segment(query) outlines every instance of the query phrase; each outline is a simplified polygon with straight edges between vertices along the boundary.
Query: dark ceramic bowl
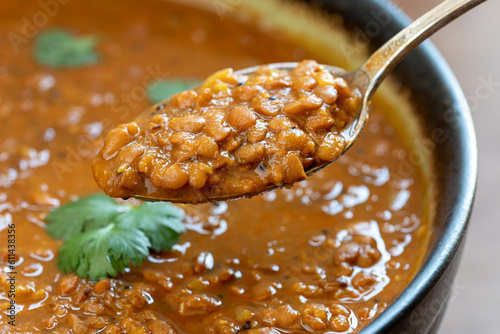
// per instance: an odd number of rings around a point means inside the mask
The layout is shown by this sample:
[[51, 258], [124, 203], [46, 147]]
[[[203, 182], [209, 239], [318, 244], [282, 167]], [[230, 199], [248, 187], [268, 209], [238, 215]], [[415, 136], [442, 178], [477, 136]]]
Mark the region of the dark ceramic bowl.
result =
[[[464, 95], [454, 75], [443, 58], [433, 45], [427, 41], [411, 53], [395, 70], [393, 76], [411, 92], [412, 100], [416, 105], [425, 135], [435, 143], [433, 155], [438, 194], [434, 227], [435, 232], [426, 258], [420, 270], [406, 289], [387, 309], [362, 331], [363, 334], [378, 333], [408, 334], [413, 333], [436, 333], [445, 311], [446, 306], [453, 293], [453, 281], [456, 274], [463, 246], [463, 242], [474, 199], [477, 171], [477, 156], [475, 135], [469, 109]], [[393, 4], [388, 1], [378, 0], [310, 0], [306, 1], [326, 12], [340, 14], [345, 20], [344, 24], [352, 31], [365, 32], [371, 48], [377, 48], [403, 28], [410, 22], [409, 18]]]

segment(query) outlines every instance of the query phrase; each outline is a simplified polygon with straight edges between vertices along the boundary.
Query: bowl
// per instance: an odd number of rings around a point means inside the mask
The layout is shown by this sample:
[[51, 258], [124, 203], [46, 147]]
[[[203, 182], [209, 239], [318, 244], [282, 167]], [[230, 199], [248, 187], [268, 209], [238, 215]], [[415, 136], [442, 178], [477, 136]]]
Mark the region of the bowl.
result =
[[[406, 334], [415, 333], [436, 333], [445, 312], [447, 304], [454, 293], [453, 281], [458, 269], [468, 223], [472, 209], [476, 185], [477, 171], [477, 154], [475, 134], [469, 108], [462, 90], [450, 68], [438, 51], [430, 42], [426, 41], [409, 55], [394, 71], [392, 76], [409, 91], [425, 136], [432, 144], [427, 153], [432, 156], [437, 192], [435, 207], [435, 218], [433, 224], [433, 234], [426, 257], [420, 269], [412, 281], [396, 300], [380, 315], [362, 331], [363, 334], [388, 333]], [[390, 1], [374, 0], [301, 1], [318, 8], [324, 12], [340, 15], [343, 19], [343, 24], [369, 45], [372, 52], [410, 23], [410, 19]]]

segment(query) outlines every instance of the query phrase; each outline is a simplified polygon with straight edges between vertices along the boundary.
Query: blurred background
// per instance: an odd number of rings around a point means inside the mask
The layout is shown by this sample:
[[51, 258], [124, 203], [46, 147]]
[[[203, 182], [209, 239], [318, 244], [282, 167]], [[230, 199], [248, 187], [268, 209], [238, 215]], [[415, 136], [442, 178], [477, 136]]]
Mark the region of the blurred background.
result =
[[[500, 283], [500, 268], [498, 258], [500, 254], [500, 223], [497, 218], [500, 214], [500, 110], [500, 5], [500, 1], [489, 0], [453, 22], [434, 35], [432, 40], [448, 62], [461, 84], [470, 105], [477, 135], [479, 156], [479, 175], [476, 199], [465, 247], [465, 250], [448, 309], [439, 333], [445, 334], [500, 333], [499, 319]], [[442, 1], [440, 0], [394, 0], [411, 18], [415, 19]]]

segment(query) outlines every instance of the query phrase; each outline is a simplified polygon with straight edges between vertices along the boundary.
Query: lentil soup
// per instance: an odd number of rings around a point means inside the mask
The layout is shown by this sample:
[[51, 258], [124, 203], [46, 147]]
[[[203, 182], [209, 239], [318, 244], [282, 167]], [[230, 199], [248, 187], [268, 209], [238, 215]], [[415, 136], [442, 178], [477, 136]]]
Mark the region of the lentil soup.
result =
[[[248, 22], [242, 22], [179, 4], [159, 0], [121, 1], [119, 5], [96, 0], [61, 2], [56, 14], [39, 31], [62, 27], [79, 35], [99, 34], [97, 61], [79, 68], [52, 68], [36, 63], [33, 57], [34, 36], [12, 43], [10, 32], [22, 34], [23, 24], [42, 9], [36, 1], [13, 0], [0, 2], [0, 116], [1, 120], [0, 163], [0, 333], [252, 333], [359, 332], [400, 294], [415, 274], [425, 253], [429, 234], [428, 181], [421, 170], [403, 177], [398, 173], [402, 158], [412, 149], [391, 120], [389, 104], [375, 101], [369, 125], [351, 150], [331, 166], [292, 187], [249, 199], [211, 204], [184, 205], [186, 232], [170, 252], [152, 254], [141, 266], [132, 266], [117, 277], [92, 281], [59, 271], [56, 262], [60, 241], [52, 239], [45, 231], [45, 216], [53, 209], [75, 198], [100, 191], [93, 179], [90, 166], [109, 129], [132, 118], [152, 104], [144, 93], [149, 82], [162, 78], [199, 79], [225, 67], [243, 68], [258, 64], [319, 58], [277, 32], [265, 31]], [[9, 273], [8, 234], [15, 228], [15, 274]], [[11, 301], [16, 301], [15, 327], [9, 324]], [[12, 275], [15, 279], [15, 298], [9, 297]]]

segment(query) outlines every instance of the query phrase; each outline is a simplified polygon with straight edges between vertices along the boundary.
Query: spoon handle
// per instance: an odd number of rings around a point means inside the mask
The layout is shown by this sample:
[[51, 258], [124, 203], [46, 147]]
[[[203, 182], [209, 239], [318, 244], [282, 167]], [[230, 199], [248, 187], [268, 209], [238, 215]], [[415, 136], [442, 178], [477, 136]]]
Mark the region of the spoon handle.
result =
[[486, 0], [446, 0], [422, 16], [397, 34], [376, 51], [371, 56], [360, 69], [366, 76], [365, 80], [368, 79], [369, 84], [365, 86], [368, 100], [378, 85], [393, 68], [411, 51], [435, 32], [453, 20]]

